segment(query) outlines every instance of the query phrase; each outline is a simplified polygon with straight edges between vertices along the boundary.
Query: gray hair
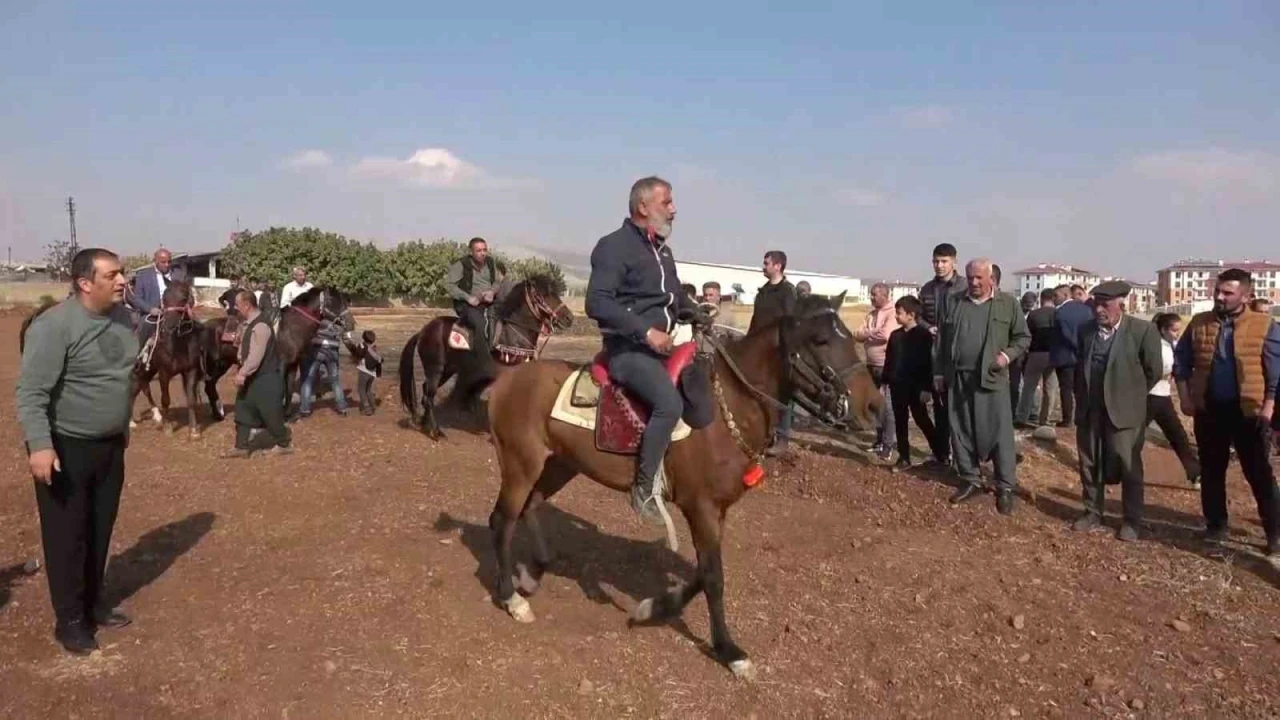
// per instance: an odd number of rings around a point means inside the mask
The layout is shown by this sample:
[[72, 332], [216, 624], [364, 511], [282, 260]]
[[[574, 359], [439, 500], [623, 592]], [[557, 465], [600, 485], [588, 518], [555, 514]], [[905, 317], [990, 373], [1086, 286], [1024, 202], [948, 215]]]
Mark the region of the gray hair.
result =
[[977, 268], [981, 268], [986, 270], [991, 273], [993, 269], [993, 262], [988, 258], [980, 257], [970, 260], [966, 265], [966, 274], [969, 274], [970, 270]]
[[655, 189], [660, 186], [669, 189], [673, 188], [668, 181], [656, 176], [649, 176], [636, 181], [630, 190], [629, 203], [629, 214], [633, 216], [637, 214], [642, 204], [650, 199]]
[[294, 266], [291, 270], [291, 274], [296, 274], [300, 272], [305, 273], [306, 271], [305, 267], [298, 265], [300, 266]]

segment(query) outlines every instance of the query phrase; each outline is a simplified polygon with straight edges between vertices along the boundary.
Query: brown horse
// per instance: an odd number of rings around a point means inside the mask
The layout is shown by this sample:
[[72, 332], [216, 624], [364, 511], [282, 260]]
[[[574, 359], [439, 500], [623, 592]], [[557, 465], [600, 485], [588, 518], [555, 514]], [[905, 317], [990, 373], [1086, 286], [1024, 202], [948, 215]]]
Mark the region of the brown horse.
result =
[[[419, 426], [435, 441], [444, 438], [434, 413], [435, 396], [441, 386], [456, 374], [460, 375], [450, 399], [457, 398], [460, 406], [474, 409], [477, 398], [493, 379], [483, 368], [468, 368], [475, 364], [471, 350], [453, 348], [449, 341], [458, 319], [451, 316], [433, 318], [408, 340], [402, 351], [398, 370], [401, 402]], [[496, 305], [494, 315], [498, 323], [497, 341], [492, 344], [491, 357], [498, 368], [505, 369], [537, 359], [553, 331], [568, 329], [573, 323], [573, 313], [563, 302], [551, 278], [544, 275], [532, 275], [506, 291]], [[418, 415], [414, 361], [416, 354], [423, 367], [422, 414]]]
[[[155, 324], [154, 338], [155, 342], [149, 358], [140, 358], [134, 368], [134, 384], [131, 395], [131, 407], [139, 391], [143, 392], [150, 406], [153, 421], [163, 428], [170, 406], [169, 383], [174, 376], [181, 377], [184, 396], [186, 403], [190, 438], [199, 438], [200, 430], [196, 416], [196, 406], [198, 402], [198, 383], [205, 379], [203, 357], [203, 325], [191, 315], [194, 293], [190, 280], [172, 281], [163, 292], [159, 317], [154, 320], [144, 317], [142, 322]], [[150, 381], [158, 375], [161, 391], [161, 407], [157, 408], [151, 393]], [[213, 408], [216, 395], [216, 389], [210, 399], [211, 407], [216, 416], [221, 408]]]
[[[849, 413], [849, 391], [845, 377], [857, 360], [854, 340], [837, 313], [843, 294], [833, 300], [801, 298], [794, 314], [727, 344], [713, 343], [710, 376], [716, 419], [671, 445], [665, 460], [666, 494], [688, 522], [698, 555], [695, 581], [661, 596], [642, 600], [631, 614], [634, 621], [643, 623], [677, 617], [694, 597], [705, 591], [709, 605], [713, 654], [739, 677], [751, 679], [755, 671], [746, 653], [733, 642], [725, 618], [721, 547], [726, 511], [763, 475], [759, 464], [778, 412], [791, 399], [821, 421], [839, 425]], [[596, 448], [601, 434], [551, 417], [564, 385], [576, 367], [566, 362], [538, 361], [514, 369], [493, 383], [489, 403], [490, 428], [501, 472], [501, 488], [489, 521], [499, 566], [495, 599], [519, 622], [532, 622], [534, 617], [528, 601], [516, 592], [511, 546], [518, 519], [524, 518], [534, 538], [534, 576], [522, 571], [518, 581], [525, 594], [532, 595], [551, 557], [536, 516], [536, 509], [580, 473], [612, 489], [625, 493], [632, 485], [637, 461], [633, 455], [606, 453]], [[593, 363], [592, 376], [608, 372]], [[600, 403], [608, 395], [601, 386]]]
[[[355, 329], [356, 323], [350, 312], [349, 300], [343, 292], [333, 287], [314, 287], [293, 300], [292, 304], [281, 311], [276, 332], [276, 350], [281, 362], [284, 380], [284, 391], [282, 400], [287, 416], [291, 405], [295, 374], [299, 373], [302, 362], [306, 357], [322, 320], [327, 320], [338, 324], [350, 333]], [[303, 378], [299, 376], [297, 382], [299, 389]]]

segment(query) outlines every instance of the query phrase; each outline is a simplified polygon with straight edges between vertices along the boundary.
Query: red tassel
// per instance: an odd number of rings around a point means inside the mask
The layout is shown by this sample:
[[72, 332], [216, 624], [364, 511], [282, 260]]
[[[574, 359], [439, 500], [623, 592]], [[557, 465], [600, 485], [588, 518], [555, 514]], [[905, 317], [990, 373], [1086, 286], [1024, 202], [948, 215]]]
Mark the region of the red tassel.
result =
[[752, 488], [761, 483], [765, 476], [765, 471], [759, 464], [754, 464], [744, 472], [742, 479], [744, 486], [748, 488]]

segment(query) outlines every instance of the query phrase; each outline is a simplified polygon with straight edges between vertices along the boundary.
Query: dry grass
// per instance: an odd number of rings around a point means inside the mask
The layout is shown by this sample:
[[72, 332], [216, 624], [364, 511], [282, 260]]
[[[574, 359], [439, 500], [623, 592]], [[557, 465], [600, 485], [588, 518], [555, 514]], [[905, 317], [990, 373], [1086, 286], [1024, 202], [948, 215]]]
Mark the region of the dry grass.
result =
[[56, 299], [64, 298], [69, 287], [64, 283], [46, 282], [8, 282], [0, 284], [0, 307], [8, 308], [27, 305], [38, 306], [45, 295]]

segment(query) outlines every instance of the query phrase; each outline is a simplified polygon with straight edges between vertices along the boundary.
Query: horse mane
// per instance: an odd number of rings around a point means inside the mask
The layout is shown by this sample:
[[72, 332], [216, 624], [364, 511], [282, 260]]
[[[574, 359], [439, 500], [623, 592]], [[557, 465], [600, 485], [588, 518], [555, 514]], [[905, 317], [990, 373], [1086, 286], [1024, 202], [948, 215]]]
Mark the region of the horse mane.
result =
[[325, 289], [318, 286], [313, 286], [312, 288], [299, 295], [293, 299], [290, 306], [306, 306], [312, 303], [320, 294]]
[[57, 300], [45, 299], [38, 308], [21, 322], [19, 341], [20, 349], [20, 356], [25, 348], [25, 336], [30, 326], [39, 315], [58, 304]]
[[162, 304], [166, 307], [171, 307], [185, 304], [193, 299], [192, 292], [192, 284], [189, 280], [185, 279], [171, 282], [167, 285], [161, 300]]
[[507, 318], [520, 310], [525, 304], [525, 289], [530, 287], [540, 296], [544, 298], [553, 298], [557, 296], [554, 278], [544, 273], [533, 273], [511, 287], [510, 291], [499, 302], [497, 310], [499, 317]]

